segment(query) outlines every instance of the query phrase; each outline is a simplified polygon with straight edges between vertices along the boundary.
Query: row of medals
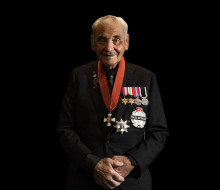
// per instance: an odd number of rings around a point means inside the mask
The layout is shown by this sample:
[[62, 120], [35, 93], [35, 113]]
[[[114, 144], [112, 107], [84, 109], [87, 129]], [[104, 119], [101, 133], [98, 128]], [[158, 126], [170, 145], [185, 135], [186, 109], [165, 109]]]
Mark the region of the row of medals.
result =
[[[132, 106], [132, 104], [141, 105], [141, 104], [147, 106], [149, 103], [148, 99], [146, 98], [148, 97], [142, 97], [141, 96], [142, 100], [138, 98], [137, 96], [134, 100], [131, 95], [129, 99], [125, 98], [125, 95], [123, 99], [122, 100], [122, 104], [123, 102], [126, 106], [127, 103], [130, 103]], [[98, 83], [98, 78], [96, 73], [93, 71], [93, 88], [96, 88], [97, 87], [99, 82]]]
[[121, 99], [123, 104], [127, 105], [125, 104], [130, 103], [132, 106], [132, 104], [141, 105], [141, 104], [147, 106], [149, 103], [148, 99], [146, 98], [148, 97], [140, 97], [143, 99], [139, 99], [139, 97], [136, 97], [134, 100], [131, 95], [130, 98], [125, 98], [125, 95], [124, 98]]

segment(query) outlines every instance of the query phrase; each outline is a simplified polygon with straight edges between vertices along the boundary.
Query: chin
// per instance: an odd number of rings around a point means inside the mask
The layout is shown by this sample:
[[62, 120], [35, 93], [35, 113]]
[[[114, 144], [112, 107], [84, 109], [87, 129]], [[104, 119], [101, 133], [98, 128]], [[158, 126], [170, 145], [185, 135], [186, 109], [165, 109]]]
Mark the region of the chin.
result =
[[106, 66], [112, 66], [116, 65], [119, 61], [116, 59], [112, 59], [106, 58], [108, 59], [105, 58], [100, 61]]
[[113, 63], [103, 62], [104, 66], [108, 68], [111, 67], [115, 65], [115, 63]]

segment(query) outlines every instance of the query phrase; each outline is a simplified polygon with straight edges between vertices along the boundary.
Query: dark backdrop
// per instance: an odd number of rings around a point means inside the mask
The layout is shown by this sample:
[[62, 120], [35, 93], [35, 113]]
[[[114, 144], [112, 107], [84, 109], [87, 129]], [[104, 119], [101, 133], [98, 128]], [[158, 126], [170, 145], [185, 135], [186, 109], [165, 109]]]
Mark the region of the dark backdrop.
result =
[[37, 12], [33, 14], [29, 13], [22, 16], [18, 29], [25, 40], [19, 39], [19, 42], [23, 42], [24, 48], [20, 49], [19, 54], [23, 59], [19, 67], [22, 70], [24, 64], [25, 68], [21, 73], [22, 78], [22, 82], [25, 86], [22, 104], [25, 113], [23, 118], [28, 127], [24, 134], [23, 146], [26, 155], [24, 159], [25, 169], [28, 185], [36, 187], [43, 187], [49, 189], [64, 190], [68, 164], [66, 156], [57, 139], [56, 130], [60, 110], [63, 97], [66, 89], [69, 76], [73, 68], [96, 59], [95, 53], [91, 50], [90, 46], [91, 24], [99, 17], [107, 14], [111, 14], [123, 17], [129, 26], [130, 42], [130, 46], [124, 57], [128, 61], [142, 66], [152, 71], [156, 74], [163, 102], [170, 134], [164, 149], [157, 158], [151, 165], [151, 170], [153, 178], [154, 190], [167, 189], [181, 189], [188, 185], [193, 179], [191, 169], [189, 163], [194, 161], [189, 148], [190, 137], [186, 138], [186, 134], [189, 133], [189, 121], [192, 116], [190, 111], [188, 110], [189, 106], [187, 98], [191, 92], [190, 89], [191, 82], [189, 79], [194, 61], [192, 57], [194, 43], [191, 39], [195, 36], [194, 27], [194, 21], [185, 14], [179, 14], [178, 10], [170, 12], [168, 11], [156, 11], [146, 15], [125, 14], [115, 11], [98, 15], [74, 15], [70, 12], [60, 11]]

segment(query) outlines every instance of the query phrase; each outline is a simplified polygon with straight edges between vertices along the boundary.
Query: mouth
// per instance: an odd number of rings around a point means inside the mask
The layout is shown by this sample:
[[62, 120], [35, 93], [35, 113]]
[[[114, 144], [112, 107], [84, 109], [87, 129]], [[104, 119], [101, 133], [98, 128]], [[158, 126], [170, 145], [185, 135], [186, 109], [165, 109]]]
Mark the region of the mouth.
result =
[[103, 55], [105, 57], [109, 57], [110, 58], [116, 56], [116, 52], [103, 52], [102, 56]]
[[104, 55], [102, 56], [109, 57], [114, 57], [116, 55]]

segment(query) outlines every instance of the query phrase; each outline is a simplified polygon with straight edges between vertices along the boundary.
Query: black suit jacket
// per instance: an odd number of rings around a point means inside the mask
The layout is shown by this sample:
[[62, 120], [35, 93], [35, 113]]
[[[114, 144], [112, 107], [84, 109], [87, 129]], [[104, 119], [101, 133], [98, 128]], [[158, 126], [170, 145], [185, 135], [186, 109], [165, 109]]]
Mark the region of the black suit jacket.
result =
[[151, 175], [148, 168], [151, 163], [162, 149], [169, 134], [167, 128], [165, 116], [159, 91], [155, 75], [150, 71], [142, 67], [126, 62], [124, 79], [122, 87], [146, 87], [148, 96], [149, 104], [146, 106], [142, 105], [138, 106], [135, 104], [122, 104], [123, 94], [120, 95], [118, 105], [115, 110], [113, 115], [118, 122], [121, 119], [131, 121], [130, 117], [133, 111], [138, 107], [142, 107], [147, 117], [146, 123], [144, 128], [138, 128], [133, 126], [132, 122], [128, 122], [129, 127], [127, 132], [123, 134], [117, 133], [113, 126], [107, 127], [103, 120], [108, 115], [105, 107], [99, 85], [95, 86], [93, 83], [95, 72], [97, 75], [97, 60], [74, 69], [71, 74], [67, 90], [63, 101], [63, 105], [60, 116], [59, 125], [57, 130], [61, 143], [67, 154], [70, 161], [69, 173], [67, 183], [67, 190], [90, 189], [103, 189], [94, 182], [92, 174], [93, 169], [96, 164], [101, 158], [112, 157], [115, 155], [126, 155], [132, 157], [137, 163], [136, 169], [134, 170], [126, 177], [124, 182], [115, 189], [138, 190], [148, 190], [152, 189], [151, 180]]

